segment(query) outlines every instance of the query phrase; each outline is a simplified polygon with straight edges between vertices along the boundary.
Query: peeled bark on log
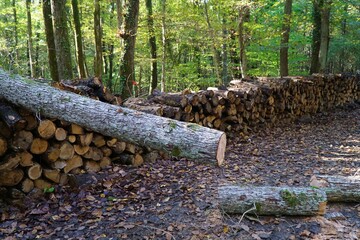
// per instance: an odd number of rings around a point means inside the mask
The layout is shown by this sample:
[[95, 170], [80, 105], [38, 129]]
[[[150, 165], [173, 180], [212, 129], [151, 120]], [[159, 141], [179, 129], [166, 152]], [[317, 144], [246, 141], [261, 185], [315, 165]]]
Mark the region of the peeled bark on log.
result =
[[[306, 216], [317, 215], [321, 215], [325, 214], [327, 199], [325, 191], [313, 188], [295, 187], [251, 187], [229, 186], [222, 186], [218, 188], [220, 206], [225, 212], [232, 213], [239, 213], [241, 214], [246, 212], [261, 215], [301, 215]], [[253, 208], [250, 212], [249, 210]]]
[[316, 187], [321, 189], [325, 191], [327, 195], [328, 202], [360, 202], [360, 176], [338, 176], [320, 175], [316, 175], [311, 178], [310, 182], [310, 186]]
[[20, 169], [13, 169], [15, 170], [7, 171], [0, 171], [0, 186], [10, 186], [8, 187], [14, 186], [20, 183], [24, 176], [24, 174], [22, 170]]
[[18, 76], [12, 77], [0, 69], [0, 96], [14, 104], [22, 106], [33, 112], [38, 112], [40, 108], [43, 115], [52, 118], [68, 121], [99, 133], [117, 138], [122, 141], [132, 143], [136, 145], [145, 146], [166, 152], [178, 157], [184, 157], [201, 161], [215, 163], [219, 165], [223, 164], [226, 145], [226, 137], [225, 133], [215, 130], [202, 127], [196, 124], [185, 123], [160, 117], [105, 103], [64, 91], [27, 79], [26, 81]]

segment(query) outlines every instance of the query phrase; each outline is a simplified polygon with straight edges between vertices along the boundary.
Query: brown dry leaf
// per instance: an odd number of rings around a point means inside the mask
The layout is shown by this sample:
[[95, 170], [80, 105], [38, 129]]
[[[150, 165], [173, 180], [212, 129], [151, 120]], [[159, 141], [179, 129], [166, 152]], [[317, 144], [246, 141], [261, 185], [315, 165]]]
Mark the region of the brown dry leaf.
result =
[[105, 181], [103, 184], [103, 186], [109, 189], [110, 188], [112, 188], [110, 187], [114, 184], [110, 181]]
[[102, 213], [103, 214], [101, 209], [97, 209], [93, 211], [92, 212], [91, 214], [99, 218], [102, 217]]
[[90, 201], [94, 201], [97, 199], [95, 197], [91, 195], [87, 195], [86, 198], [86, 199]]

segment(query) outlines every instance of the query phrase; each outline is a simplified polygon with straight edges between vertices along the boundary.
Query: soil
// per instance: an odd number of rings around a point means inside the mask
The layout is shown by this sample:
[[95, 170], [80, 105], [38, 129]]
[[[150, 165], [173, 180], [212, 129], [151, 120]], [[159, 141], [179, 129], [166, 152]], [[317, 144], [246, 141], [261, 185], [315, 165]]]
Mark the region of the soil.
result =
[[295, 239], [360, 239], [360, 203], [328, 204], [325, 216], [303, 217], [236, 215], [229, 215], [220, 210], [217, 199], [217, 187], [222, 184], [237, 184], [255, 186], [309, 186], [310, 177], [317, 174], [340, 175], [360, 175], [360, 104], [353, 104], [330, 112], [304, 117], [293, 123], [283, 124], [270, 129], [261, 129], [247, 138], [233, 137], [228, 142], [225, 166], [219, 167], [182, 159], [158, 160], [136, 168], [127, 166], [115, 165], [99, 174], [85, 174], [78, 176], [71, 186], [63, 187], [56, 187], [54, 192], [42, 194], [37, 198], [30, 194], [23, 202], [16, 205], [3, 203], [0, 209], [0, 239], [170, 239]]

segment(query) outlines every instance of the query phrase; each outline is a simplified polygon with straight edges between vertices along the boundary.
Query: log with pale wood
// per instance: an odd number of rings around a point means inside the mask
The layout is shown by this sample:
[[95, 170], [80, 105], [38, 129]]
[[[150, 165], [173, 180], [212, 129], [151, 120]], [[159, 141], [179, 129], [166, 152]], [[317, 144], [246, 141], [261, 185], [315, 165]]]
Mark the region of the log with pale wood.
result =
[[337, 175], [333, 176], [327, 175], [317, 175], [311, 177], [310, 182], [310, 186], [324, 190], [326, 192], [328, 201], [331, 202], [360, 202], [360, 175], [354, 176], [341, 176]]
[[[17, 76], [12, 76], [0, 69], [0, 96], [10, 102], [23, 107], [37, 114], [70, 122], [75, 124], [108, 136], [112, 136], [126, 142], [148, 147], [166, 152], [172, 155], [221, 165], [224, 159], [226, 144], [226, 136], [223, 132], [199, 126], [198, 124], [185, 123], [160, 117], [105, 103], [88, 98], [69, 92], [64, 91]], [[71, 134], [84, 134], [80, 132], [71, 131]], [[40, 149], [45, 152], [46, 148], [44, 147]]]
[[264, 186], [260, 187], [250, 186], [245, 187], [233, 185], [227, 185], [218, 187], [219, 203], [220, 209], [228, 213], [234, 213], [243, 214], [245, 213], [261, 215], [300, 215], [304, 216], [319, 215], [323, 215], [326, 210], [327, 199], [325, 191], [308, 187], [278, 187]]

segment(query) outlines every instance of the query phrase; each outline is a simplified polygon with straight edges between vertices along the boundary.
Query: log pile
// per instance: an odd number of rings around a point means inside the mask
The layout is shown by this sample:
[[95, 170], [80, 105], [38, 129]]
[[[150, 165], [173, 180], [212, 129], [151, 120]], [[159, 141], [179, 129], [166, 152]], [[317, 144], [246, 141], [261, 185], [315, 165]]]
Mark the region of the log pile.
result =
[[268, 126], [283, 120], [293, 120], [305, 115], [311, 114], [327, 110], [334, 107], [360, 100], [360, 81], [358, 77], [352, 75], [348, 76], [342, 75], [313, 75], [308, 77], [262, 78], [243, 80], [235, 80], [231, 81], [229, 87], [222, 90], [216, 88], [212, 88], [194, 93], [187, 91], [180, 93], [163, 93], [156, 91], [147, 100], [141, 99], [131, 99], [128, 104], [125, 102], [124, 106], [136, 109], [141, 110], [158, 115], [183, 121], [196, 123], [200, 125], [228, 132], [242, 132], [247, 134], [248, 130], [256, 128], [263, 125]]
[[[18, 108], [3, 101], [0, 105], [8, 111], [1, 111], [0, 130], [0, 187], [12, 187], [17, 186], [22, 192], [27, 193], [31, 191], [35, 187], [41, 189], [48, 188], [55, 184], [66, 184], [68, 180], [68, 173], [75, 174], [81, 172], [97, 172], [115, 162], [137, 166], [141, 165], [144, 161], [152, 161], [159, 157], [162, 153], [124, 142], [112, 137], [107, 137], [92, 131], [85, 129], [78, 125], [55, 119], [40, 119], [22, 108]], [[14, 119], [5, 123], [4, 119]]]

